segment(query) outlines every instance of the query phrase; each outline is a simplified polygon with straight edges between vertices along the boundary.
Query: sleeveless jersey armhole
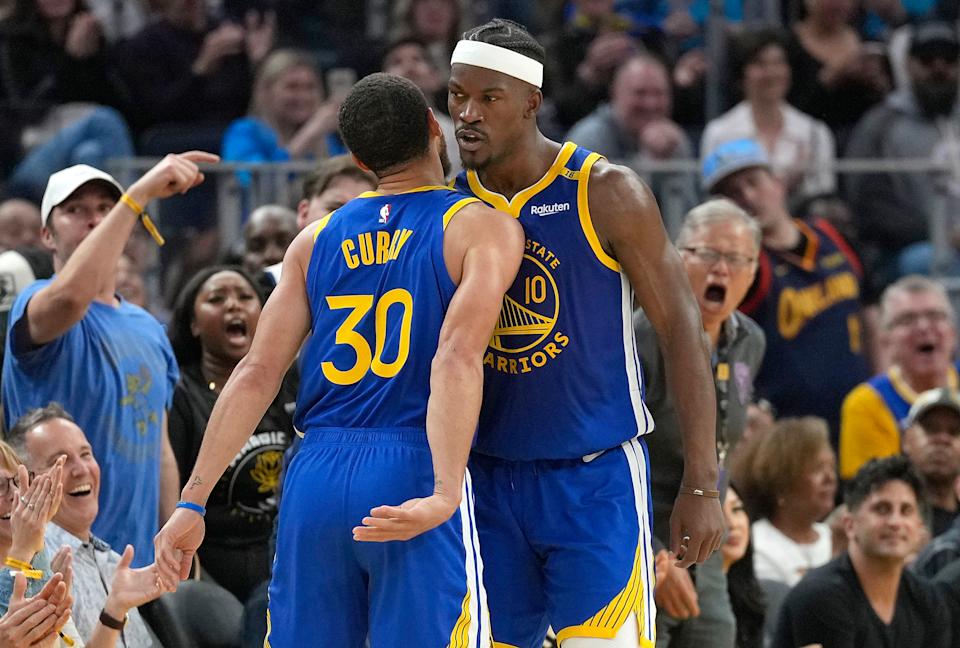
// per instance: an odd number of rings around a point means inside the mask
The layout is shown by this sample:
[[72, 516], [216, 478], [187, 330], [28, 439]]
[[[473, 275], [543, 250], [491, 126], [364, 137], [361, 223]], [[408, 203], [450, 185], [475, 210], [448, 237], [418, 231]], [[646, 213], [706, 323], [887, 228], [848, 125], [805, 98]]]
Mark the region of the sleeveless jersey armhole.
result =
[[593, 165], [603, 157], [596, 153], [591, 153], [584, 162], [579, 172], [577, 195], [577, 200], [580, 223], [585, 237], [596, 257], [604, 266], [617, 273], [622, 270], [617, 260], [611, 257], [602, 247], [590, 216], [588, 198], [588, 185], [590, 173]]
[[457, 214], [467, 205], [473, 203], [479, 203], [480, 199], [473, 197], [465, 197], [455, 203], [449, 208], [445, 212], [442, 219], [442, 229], [445, 231], [450, 222], [454, 217]]

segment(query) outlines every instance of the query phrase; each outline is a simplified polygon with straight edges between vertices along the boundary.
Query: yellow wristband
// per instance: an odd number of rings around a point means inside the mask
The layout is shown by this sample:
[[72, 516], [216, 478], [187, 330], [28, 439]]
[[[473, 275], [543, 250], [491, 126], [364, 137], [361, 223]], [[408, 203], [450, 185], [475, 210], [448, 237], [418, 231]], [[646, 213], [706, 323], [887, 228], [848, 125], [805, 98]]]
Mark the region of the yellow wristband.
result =
[[5, 560], [4, 564], [10, 567], [21, 570], [31, 570], [33, 569], [31, 564], [8, 556]]
[[135, 215], [139, 216], [145, 211], [128, 193], [123, 193], [120, 198], [119, 201], [128, 206], [135, 214]]
[[5, 565], [21, 572], [29, 579], [38, 580], [43, 577], [43, 572], [40, 570], [34, 570], [31, 564], [7, 556], [4, 562]]
[[153, 221], [143, 208], [127, 193], [123, 193], [120, 198], [120, 201], [131, 209], [141, 220], [144, 227], [159, 246], [164, 245], [165, 241]]

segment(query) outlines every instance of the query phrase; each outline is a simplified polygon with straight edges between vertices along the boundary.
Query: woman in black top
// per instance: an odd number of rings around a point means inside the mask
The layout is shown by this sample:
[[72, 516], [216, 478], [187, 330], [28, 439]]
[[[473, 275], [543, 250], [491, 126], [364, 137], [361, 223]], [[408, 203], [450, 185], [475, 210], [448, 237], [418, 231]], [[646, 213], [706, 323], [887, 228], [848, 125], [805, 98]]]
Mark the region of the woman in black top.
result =
[[766, 613], [766, 600], [753, 568], [753, 554], [750, 539], [750, 520], [743, 504], [735, 489], [730, 485], [727, 490], [723, 507], [727, 528], [727, 534], [720, 550], [722, 557], [722, 568], [727, 577], [727, 584], [731, 605], [736, 621], [737, 639], [736, 648], [761, 648], [763, 644], [763, 632]]
[[[170, 329], [171, 342], [181, 370], [181, 379], [175, 391], [169, 419], [169, 434], [183, 484], [188, 479], [196, 460], [210, 414], [223, 385], [250, 348], [264, 300], [256, 281], [241, 268], [221, 266], [202, 270], [189, 281], [178, 298]], [[291, 442], [294, 432], [292, 419], [296, 394], [296, 378], [292, 370], [286, 377], [276, 398], [248, 441], [233, 460], [211, 494], [207, 507], [205, 540], [199, 551], [201, 569], [244, 602], [253, 589], [269, 577], [271, 559], [268, 544], [277, 510], [277, 487], [284, 452]]]

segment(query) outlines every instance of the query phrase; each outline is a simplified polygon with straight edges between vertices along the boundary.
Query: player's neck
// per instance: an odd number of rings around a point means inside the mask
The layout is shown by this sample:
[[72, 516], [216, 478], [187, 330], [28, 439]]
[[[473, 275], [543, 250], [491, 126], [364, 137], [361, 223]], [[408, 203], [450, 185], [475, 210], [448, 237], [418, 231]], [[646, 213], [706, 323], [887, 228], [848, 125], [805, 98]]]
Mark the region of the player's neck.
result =
[[493, 162], [479, 171], [481, 183], [489, 190], [501, 194], [509, 200], [519, 192], [531, 186], [543, 177], [553, 164], [562, 147], [560, 144], [544, 137], [539, 131], [535, 131], [528, 141], [518, 144], [510, 157], [500, 162]]
[[425, 160], [415, 162], [402, 167], [395, 172], [382, 176], [379, 180], [377, 192], [387, 194], [396, 194], [427, 186], [441, 186], [446, 185], [442, 168], [438, 160], [435, 165], [432, 161]]

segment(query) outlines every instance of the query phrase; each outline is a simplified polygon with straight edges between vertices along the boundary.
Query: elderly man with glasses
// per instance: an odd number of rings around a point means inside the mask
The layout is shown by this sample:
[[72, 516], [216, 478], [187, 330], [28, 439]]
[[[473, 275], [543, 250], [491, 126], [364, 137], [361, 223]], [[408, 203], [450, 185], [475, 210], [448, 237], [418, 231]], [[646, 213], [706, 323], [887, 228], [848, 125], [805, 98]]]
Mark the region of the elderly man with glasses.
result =
[[957, 341], [953, 309], [945, 289], [938, 283], [926, 277], [910, 275], [890, 285], [883, 293], [880, 303], [879, 332], [880, 342], [891, 362], [889, 369], [854, 388], [845, 399], [842, 410], [839, 460], [841, 477], [848, 480], [869, 459], [895, 455], [906, 449], [905, 436], [908, 426], [910, 408], [924, 391], [942, 387], [958, 388], [958, 363], [954, 361]]
[[[761, 243], [761, 231], [755, 220], [728, 199], [714, 199], [689, 211], [675, 241], [700, 311], [704, 332], [712, 350], [717, 406], [717, 446], [721, 469], [731, 448], [742, 436], [746, 420], [746, 409], [751, 400], [753, 379], [760, 365], [765, 345], [763, 330], [748, 317], [736, 311], [754, 280]], [[695, 584], [688, 571], [675, 567], [666, 549], [658, 549], [656, 602], [660, 612], [657, 619], [657, 646], [727, 648], [734, 646], [736, 627], [722, 567], [722, 556], [718, 553], [696, 568]], [[656, 334], [643, 311], [638, 308], [633, 319], [647, 387], [646, 402], [657, 426], [647, 442], [652, 456], [651, 474], [655, 543], [661, 547], [668, 542], [670, 513], [682, 479], [684, 466], [675, 398], [669, 392]]]

